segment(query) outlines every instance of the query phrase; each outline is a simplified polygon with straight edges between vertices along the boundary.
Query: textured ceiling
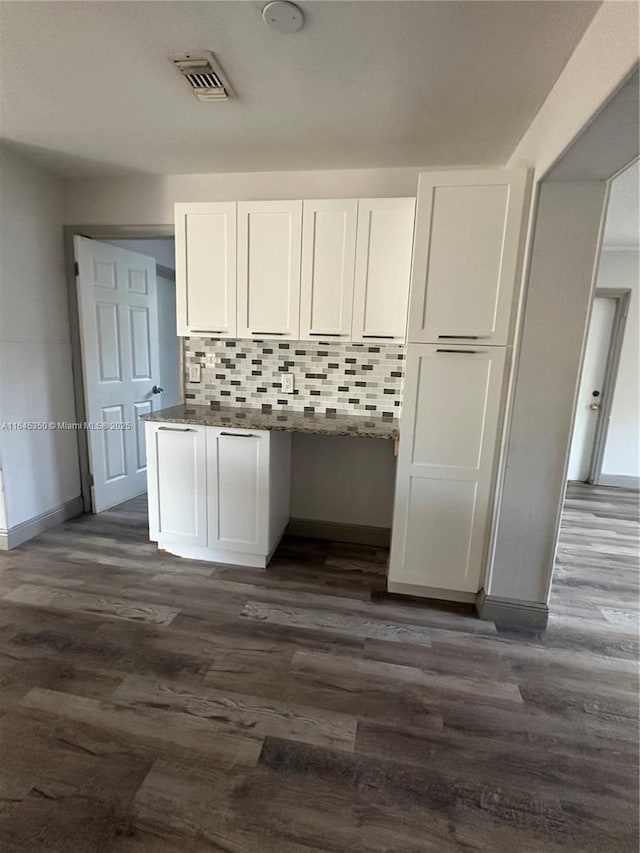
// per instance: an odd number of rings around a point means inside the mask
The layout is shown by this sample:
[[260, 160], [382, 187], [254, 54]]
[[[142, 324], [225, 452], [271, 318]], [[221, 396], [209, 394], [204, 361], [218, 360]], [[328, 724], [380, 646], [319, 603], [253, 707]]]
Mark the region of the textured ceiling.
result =
[[[0, 135], [64, 175], [129, 172], [184, 173], [422, 165], [499, 164], [504, 163], [541, 105], [600, 4], [593, 2], [403, 2], [321, 2], [301, 2], [307, 26], [296, 35], [279, 34], [263, 24], [259, 2], [0, 2]], [[199, 104], [165, 57], [174, 51], [213, 49], [239, 97], [229, 103]]]

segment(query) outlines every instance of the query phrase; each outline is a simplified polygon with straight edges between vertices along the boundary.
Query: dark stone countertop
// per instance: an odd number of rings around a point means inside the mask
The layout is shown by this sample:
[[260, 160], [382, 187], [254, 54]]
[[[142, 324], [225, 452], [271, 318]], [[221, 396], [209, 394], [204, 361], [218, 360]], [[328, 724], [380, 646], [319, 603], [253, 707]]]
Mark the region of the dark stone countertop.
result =
[[399, 419], [356, 415], [292, 412], [285, 412], [281, 410], [266, 411], [253, 408], [227, 407], [211, 407], [203, 405], [189, 405], [183, 404], [156, 411], [140, 418], [145, 421], [264, 430], [275, 430], [327, 435], [366, 437], [396, 440], [399, 435]]

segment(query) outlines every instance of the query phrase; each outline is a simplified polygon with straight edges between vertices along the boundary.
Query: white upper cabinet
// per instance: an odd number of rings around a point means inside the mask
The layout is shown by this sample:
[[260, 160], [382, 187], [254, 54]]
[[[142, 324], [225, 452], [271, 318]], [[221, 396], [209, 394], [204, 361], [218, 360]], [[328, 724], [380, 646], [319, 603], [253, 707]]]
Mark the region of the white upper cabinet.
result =
[[506, 352], [507, 348], [475, 345], [409, 345], [399, 451], [389, 575], [389, 590], [445, 598], [453, 593], [475, 594], [481, 586], [487, 545]]
[[350, 339], [351, 333], [358, 204], [357, 199], [305, 201], [303, 211], [301, 307], [300, 318], [300, 339], [312, 339], [322, 337], [332, 337]]
[[353, 341], [381, 340], [404, 341], [406, 336], [407, 310], [411, 269], [415, 210], [415, 198], [389, 198], [385, 199], [360, 199], [358, 206], [355, 283], [352, 335]]
[[526, 191], [526, 170], [475, 170], [466, 171], [427, 172], [420, 175], [419, 184], [408, 340], [417, 343], [474, 340], [493, 345], [506, 345], [509, 339], [515, 283], [518, 268]]
[[175, 232], [177, 315], [178, 334], [186, 336], [204, 334], [236, 338], [236, 202], [226, 203], [175, 204]]
[[238, 253], [237, 336], [241, 338], [272, 338], [281, 337], [295, 339], [299, 337], [300, 284], [302, 221], [302, 200], [294, 201], [262, 201], [238, 203]]

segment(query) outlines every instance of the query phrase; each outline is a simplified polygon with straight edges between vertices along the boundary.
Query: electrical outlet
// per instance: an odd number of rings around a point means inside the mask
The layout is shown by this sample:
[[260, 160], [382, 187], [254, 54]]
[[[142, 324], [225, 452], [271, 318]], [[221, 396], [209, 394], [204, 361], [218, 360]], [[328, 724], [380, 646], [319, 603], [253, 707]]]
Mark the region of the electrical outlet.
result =
[[294, 392], [294, 374], [290, 373], [282, 373], [282, 392], [290, 394]]
[[189, 381], [195, 383], [201, 383], [201, 365], [198, 363], [193, 363], [189, 365]]

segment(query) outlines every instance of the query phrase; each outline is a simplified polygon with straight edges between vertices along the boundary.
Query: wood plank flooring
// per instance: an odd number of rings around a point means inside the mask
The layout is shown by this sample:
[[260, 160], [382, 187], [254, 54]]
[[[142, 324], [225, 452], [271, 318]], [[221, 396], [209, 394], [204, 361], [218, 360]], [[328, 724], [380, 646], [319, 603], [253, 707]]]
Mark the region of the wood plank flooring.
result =
[[384, 596], [385, 550], [298, 539], [285, 540], [267, 572], [187, 561], [162, 554], [147, 539], [145, 500], [138, 499], [101, 515], [73, 520], [0, 557], [0, 850], [10, 853], [405, 853], [484, 851], [492, 853], [630, 853], [638, 850], [638, 494], [618, 490], [571, 485], [565, 508], [547, 632], [521, 633], [478, 620], [468, 606], [405, 601]]

